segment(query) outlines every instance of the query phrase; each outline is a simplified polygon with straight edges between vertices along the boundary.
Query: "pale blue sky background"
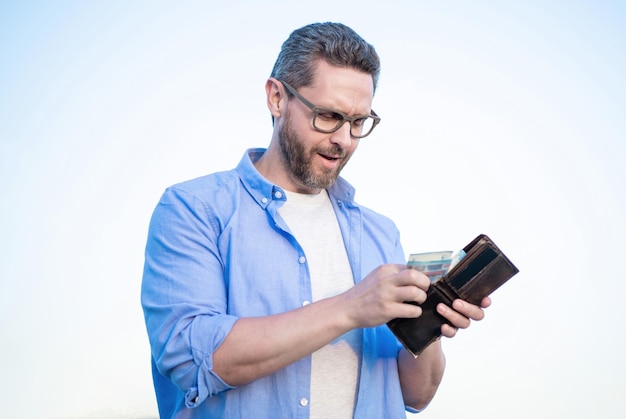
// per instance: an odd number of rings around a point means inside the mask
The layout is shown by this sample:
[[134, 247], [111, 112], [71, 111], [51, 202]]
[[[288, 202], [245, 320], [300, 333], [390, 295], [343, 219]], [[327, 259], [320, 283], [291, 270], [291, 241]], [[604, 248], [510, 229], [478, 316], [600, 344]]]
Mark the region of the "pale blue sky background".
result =
[[626, 121], [626, 3], [619, 1], [324, 1], [250, 1], [214, 2], [112, 1], [0, 2], [0, 297], [2, 374], [0, 416], [15, 418], [141, 418], [157, 416], [149, 368], [149, 350], [138, 299], [148, 219], [163, 189], [172, 183], [235, 166], [246, 148], [267, 145], [272, 131], [262, 88], [282, 43], [293, 29], [314, 21], [341, 21], [351, 26], [376, 46], [384, 64], [374, 107], [384, 120], [374, 134], [363, 141], [343, 175], [357, 187], [357, 200], [395, 219], [407, 253], [460, 248], [480, 232], [490, 235], [522, 271], [495, 294], [485, 320], [444, 343], [449, 365], [438, 395], [421, 418], [620, 418], [626, 386], [626, 345], [623, 332], [625, 281], [622, 264], [626, 250]]

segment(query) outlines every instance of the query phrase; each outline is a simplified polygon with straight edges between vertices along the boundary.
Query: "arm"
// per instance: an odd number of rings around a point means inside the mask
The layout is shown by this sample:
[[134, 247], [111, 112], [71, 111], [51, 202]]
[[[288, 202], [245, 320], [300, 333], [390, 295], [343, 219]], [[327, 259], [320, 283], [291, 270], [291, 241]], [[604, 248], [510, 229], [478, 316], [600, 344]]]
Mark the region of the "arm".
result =
[[208, 397], [230, 388], [268, 375], [315, 351], [350, 329], [378, 326], [395, 317], [417, 317], [421, 311], [419, 307], [402, 303], [407, 300], [424, 301], [428, 281], [426, 277], [403, 265], [384, 265], [377, 268], [356, 285], [342, 294], [279, 314], [254, 317], [228, 315], [228, 291], [224, 279], [224, 265], [219, 253], [217, 227], [227, 222], [212, 215], [217, 211], [207, 211], [207, 198], [201, 201], [192, 193], [174, 187], [164, 194], [153, 215], [146, 250], [146, 261], [142, 286], [142, 300], [153, 359], [160, 373], [171, 380], [186, 396], [187, 402], [191, 407], [201, 403]]
[[[426, 294], [422, 289], [427, 288], [428, 279], [413, 269], [408, 269], [403, 265], [383, 265], [372, 272], [362, 281], [349, 290], [336, 296], [322, 300], [296, 310], [271, 316], [239, 319], [214, 355], [214, 370], [224, 381], [234, 386], [243, 384], [270, 374], [315, 351], [351, 329], [377, 326], [397, 317], [417, 317], [421, 309], [416, 306], [402, 303], [408, 300], [423, 302]], [[249, 345], [248, 342], [261, 342], [261, 345]]]
[[[428, 346], [416, 359], [404, 348], [399, 352], [398, 363], [400, 381], [405, 404], [418, 410], [424, 409], [434, 396], [442, 379], [445, 366], [445, 358], [441, 346], [441, 340], [437, 341]], [[481, 320], [484, 316], [483, 308], [489, 307], [491, 300], [487, 296], [482, 302], [482, 308], [460, 300], [454, 300], [452, 309], [444, 304], [437, 305], [437, 311], [449, 321], [451, 325], [446, 324], [442, 325], [442, 336], [453, 337], [459, 328], [465, 328], [469, 327], [471, 320]]]

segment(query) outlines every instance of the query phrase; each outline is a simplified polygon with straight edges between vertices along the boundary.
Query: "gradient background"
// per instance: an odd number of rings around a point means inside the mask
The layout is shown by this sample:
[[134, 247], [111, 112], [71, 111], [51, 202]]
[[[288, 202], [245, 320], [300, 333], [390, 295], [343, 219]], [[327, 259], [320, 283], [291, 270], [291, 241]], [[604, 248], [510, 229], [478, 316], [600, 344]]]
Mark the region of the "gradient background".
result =
[[343, 175], [358, 189], [357, 200], [393, 218], [402, 232], [405, 251], [457, 250], [479, 233], [488, 233], [519, 267], [522, 272], [495, 293], [486, 319], [444, 343], [449, 365], [438, 395], [421, 418], [622, 418], [626, 381], [624, 318], [626, 235], [626, 119], [626, 3], [619, 1], [318, 1], [311, 2], [275, 1], [190, 2], [138, 1], [4, 1], [0, 3], [0, 297], [2, 374], [0, 416], [14, 418], [144, 418], [157, 416], [150, 374], [149, 351], [139, 299], [145, 241], [149, 217], [166, 185], [235, 166], [246, 148], [268, 145], [271, 133], [270, 116], [265, 106], [264, 85], [281, 45], [293, 29], [315, 21], [342, 21], [376, 46], [384, 65], [374, 107], [384, 120], [371, 137], [365, 139]]

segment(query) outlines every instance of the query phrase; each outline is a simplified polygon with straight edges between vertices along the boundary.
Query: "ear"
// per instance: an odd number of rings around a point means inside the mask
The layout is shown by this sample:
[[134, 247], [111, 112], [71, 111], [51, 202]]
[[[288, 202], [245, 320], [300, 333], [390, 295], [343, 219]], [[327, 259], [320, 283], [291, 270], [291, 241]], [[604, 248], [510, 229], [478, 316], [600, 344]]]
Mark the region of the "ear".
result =
[[284, 112], [287, 102], [287, 100], [284, 94], [284, 89], [281, 83], [277, 79], [273, 78], [269, 78], [266, 83], [265, 87], [267, 100], [267, 105], [270, 112], [274, 118], [279, 118]]

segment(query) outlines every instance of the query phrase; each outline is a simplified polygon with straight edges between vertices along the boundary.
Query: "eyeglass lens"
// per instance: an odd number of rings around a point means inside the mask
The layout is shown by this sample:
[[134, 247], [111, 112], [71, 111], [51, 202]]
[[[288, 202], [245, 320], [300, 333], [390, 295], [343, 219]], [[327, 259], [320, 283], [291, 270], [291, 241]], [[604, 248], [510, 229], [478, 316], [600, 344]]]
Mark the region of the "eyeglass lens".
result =
[[374, 118], [370, 117], [362, 117], [352, 121], [345, 119], [342, 115], [331, 111], [319, 110], [314, 114], [313, 124], [316, 129], [328, 133], [336, 131], [346, 122], [350, 124], [350, 132], [353, 137], [358, 138], [366, 136], [371, 132], [375, 124]]

